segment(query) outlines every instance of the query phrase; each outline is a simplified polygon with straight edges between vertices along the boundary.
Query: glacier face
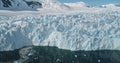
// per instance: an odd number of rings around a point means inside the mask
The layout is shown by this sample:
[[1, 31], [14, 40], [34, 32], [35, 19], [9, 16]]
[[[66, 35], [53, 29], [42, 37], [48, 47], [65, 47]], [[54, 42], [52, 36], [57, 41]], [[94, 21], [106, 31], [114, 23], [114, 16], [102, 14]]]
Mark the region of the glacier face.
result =
[[120, 48], [120, 14], [119, 10], [101, 10], [103, 11], [91, 12], [85, 12], [73, 13], [69, 13], [63, 14], [65, 13], [57, 14], [39, 14], [41, 13], [34, 14], [36, 13], [26, 14], [24, 12], [24, 15], [21, 14], [17, 15], [10, 15], [0, 14], [0, 49], [1, 51], [6, 50], [11, 50], [23, 47], [24, 46], [28, 46], [32, 45], [39, 46], [56, 46], [63, 49], [76, 50], [97, 50], [110, 49], [114, 49], [119, 50]]

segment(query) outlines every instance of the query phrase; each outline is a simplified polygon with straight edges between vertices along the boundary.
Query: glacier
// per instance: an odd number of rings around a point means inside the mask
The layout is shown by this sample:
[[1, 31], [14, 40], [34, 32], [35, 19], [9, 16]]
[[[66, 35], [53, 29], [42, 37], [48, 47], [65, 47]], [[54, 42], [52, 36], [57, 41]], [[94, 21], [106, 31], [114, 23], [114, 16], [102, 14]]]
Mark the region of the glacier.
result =
[[105, 50], [109, 49], [112, 50], [112, 49], [116, 50], [120, 50], [120, 9], [109, 9], [105, 8], [107, 9], [100, 9], [98, 10], [94, 9], [90, 11], [90, 9], [78, 11], [79, 12], [74, 11], [76, 12], [60, 13], [49, 13], [43, 14], [38, 12], [34, 13], [35, 12], [25, 13], [17, 13], [19, 12], [14, 13], [0, 12], [0, 51], [11, 50], [17, 49], [26, 46], [55, 46], [59, 48], [73, 50]]

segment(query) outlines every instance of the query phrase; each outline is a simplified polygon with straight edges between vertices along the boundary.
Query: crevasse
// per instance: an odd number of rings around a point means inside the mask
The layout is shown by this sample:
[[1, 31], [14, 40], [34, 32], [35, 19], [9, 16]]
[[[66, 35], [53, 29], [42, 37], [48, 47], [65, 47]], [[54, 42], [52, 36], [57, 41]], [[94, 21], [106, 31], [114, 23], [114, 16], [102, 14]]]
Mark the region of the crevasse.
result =
[[60, 13], [62, 14], [33, 14], [35, 13], [20, 15], [15, 15], [11, 16], [7, 15], [0, 15], [0, 49], [1, 51], [6, 50], [12, 50], [20, 48], [26, 46], [32, 46], [30, 45], [39, 46], [55, 46], [59, 48], [73, 50], [96, 50], [113, 49], [120, 50], [120, 12], [118, 11], [111, 11], [103, 12], [99, 11], [97, 12], [83, 12], [66, 14]]

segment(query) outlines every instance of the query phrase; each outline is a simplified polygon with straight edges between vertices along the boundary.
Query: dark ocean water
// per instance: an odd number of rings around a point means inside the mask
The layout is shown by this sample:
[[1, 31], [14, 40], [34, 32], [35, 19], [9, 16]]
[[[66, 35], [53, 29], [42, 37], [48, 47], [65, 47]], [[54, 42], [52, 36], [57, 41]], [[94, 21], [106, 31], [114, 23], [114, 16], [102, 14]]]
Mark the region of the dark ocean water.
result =
[[56, 47], [42, 46], [32, 46], [30, 47], [26, 47], [12, 51], [1, 51], [0, 54], [0, 63], [16, 63], [14, 62], [19, 63], [120, 63], [120, 51], [116, 50], [108, 50], [92, 51], [72, 51], [68, 50], [60, 49]]

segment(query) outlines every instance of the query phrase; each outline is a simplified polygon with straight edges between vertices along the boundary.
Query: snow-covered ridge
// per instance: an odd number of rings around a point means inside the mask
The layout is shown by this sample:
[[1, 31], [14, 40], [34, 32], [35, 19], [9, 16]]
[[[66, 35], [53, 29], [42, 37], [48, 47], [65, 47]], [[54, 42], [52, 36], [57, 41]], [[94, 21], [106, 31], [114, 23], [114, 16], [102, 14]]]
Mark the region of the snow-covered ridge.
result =
[[57, 0], [0, 0], [0, 10], [15, 10], [13, 11], [20, 10], [38, 10], [42, 8], [43, 10], [43, 8], [46, 9], [50, 9], [59, 10], [57, 11], [61, 10], [65, 10], [69, 8], [69, 7], [62, 3], [61, 3]]
[[[51, 10], [61, 11], [76, 10], [80, 10], [86, 8], [93, 8], [97, 6], [92, 6], [83, 2], [68, 3], [62, 3], [58, 1], [60, 0], [0, 0], [0, 10], [15, 10], [13, 11], [20, 10], [18, 11], [22, 10], [22, 11], [26, 10], [30, 10], [34, 11], [32, 10], [43, 11], [41, 10], [45, 11], [43, 10], [50, 11], [48, 10], [52, 11]], [[105, 4], [107, 5], [102, 5], [101, 7], [106, 8], [118, 8], [119, 7], [120, 9], [120, 6], [119, 5], [111, 4]], [[100, 8], [100, 7], [96, 7], [99, 8]]]
[[120, 7], [120, 5], [110, 4], [105, 4], [107, 5], [103, 5], [100, 7], [107, 8], [116, 8]]
[[45, 8], [50, 9], [48, 8], [53, 9], [58, 9], [56, 10], [63, 9], [67, 9], [67, 5], [66, 7], [65, 5], [61, 3], [56, 0], [0, 0], [0, 10], [36, 10], [41, 8]]
[[0, 13], [0, 49], [1, 51], [6, 50], [11, 50], [23, 47], [24, 46], [34, 45], [41, 46], [56, 46], [63, 49], [76, 50], [98, 50], [109, 49], [120, 50], [120, 43], [119, 45], [120, 39], [120, 9], [113, 10], [106, 10], [102, 9], [101, 11], [92, 12], [89, 10], [91, 12], [87, 12], [83, 10], [83, 12], [71, 13], [66, 13], [68, 14], [63, 13], [59, 14], [42, 14], [38, 12], [39, 13], [28, 13], [30, 14], [24, 13], [23, 15], [21, 14], [10, 14]]
[[53, 9], [61, 10], [64, 9], [68, 9], [68, 7], [62, 3], [61, 3], [57, 0], [40, 0], [41, 3], [43, 3], [43, 8], [45, 8], [50, 9], [48, 8]]
[[3, 10], [36, 10], [38, 8], [42, 8], [42, 3], [41, 3], [37, 0], [38, 1], [32, 0], [0, 0], [0, 9]]
[[84, 8], [89, 7], [86, 3], [82, 2], [77, 2], [75, 3], [63, 3], [66, 5], [74, 9], [75, 8]]

